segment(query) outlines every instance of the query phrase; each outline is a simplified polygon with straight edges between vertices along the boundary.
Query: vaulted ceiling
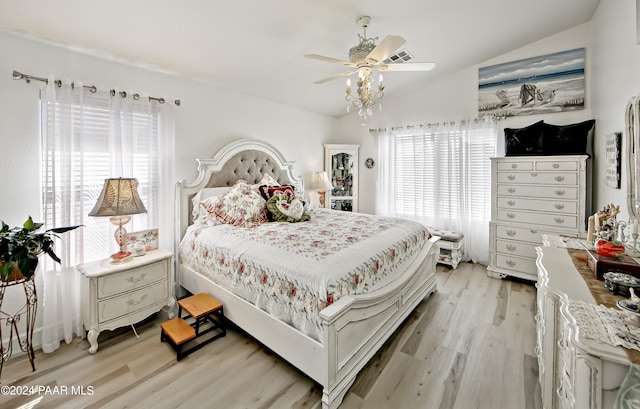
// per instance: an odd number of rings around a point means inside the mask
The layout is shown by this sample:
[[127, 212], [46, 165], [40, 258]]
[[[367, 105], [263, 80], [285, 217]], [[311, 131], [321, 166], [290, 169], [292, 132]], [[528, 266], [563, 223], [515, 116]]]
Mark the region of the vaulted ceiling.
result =
[[302, 58], [304, 54], [315, 53], [348, 61], [348, 49], [358, 43], [358, 35], [363, 33], [355, 21], [363, 15], [372, 16], [367, 35], [381, 39], [391, 33], [407, 39], [404, 47], [413, 55], [413, 62], [435, 62], [438, 66], [430, 72], [391, 72], [385, 74], [386, 94], [394, 93], [480, 63], [506, 52], [591, 20], [600, 0], [276, 0], [242, 0], [228, 1], [204, 0], [121, 0], [99, 1], [73, 0], [42, 1], [38, 0], [0, 0], [0, 28], [52, 42], [90, 54], [132, 63], [144, 67], [195, 79], [262, 98], [334, 116], [345, 114], [344, 81], [338, 80], [319, 85], [312, 82], [345, 71], [340, 65]]

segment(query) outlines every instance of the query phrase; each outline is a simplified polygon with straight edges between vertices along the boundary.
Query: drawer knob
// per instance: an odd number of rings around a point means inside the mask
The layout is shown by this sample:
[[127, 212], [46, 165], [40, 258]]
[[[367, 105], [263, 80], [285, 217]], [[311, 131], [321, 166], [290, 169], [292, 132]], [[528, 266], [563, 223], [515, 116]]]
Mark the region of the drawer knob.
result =
[[135, 278], [132, 276], [126, 278], [126, 281], [132, 283], [137, 283], [143, 280], [147, 274], [148, 273], [142, 273], [136, 278]]
[[127, 302], [127, 304], [133, 306], [133, 305], [137, 305], [144, 301], [147, 297], [147, 294], [143, 294], [138, 300], [129, 299]]
[[532, 172], [531, 175], [533, 177], [537, 177], [538, 173], [536, 172]]
[[510, 187], [506, 190], [510, 193], [515, 193], [516, 191], [517, 190], [513, 187]]
[[506, 249], [512, 252], [514, 252], [516, 250], [516, 246], [512, 244], [508, 244], [506, 247]]
[[508, 200], [507, 203], [509, 206], [513, 206], [517, 203], [513, 200]]
[[557, 189], [556, 191], [555, 189], [555, 194], [559, 196], [561, 196], [565, 194], [565, 190], [561, 189]]
[[553, 163], [552, 166], [554, 169], [557, 169], [561, 166], [557, 163]]
[[511, 219], [512, 219], [516, 217], [516, 215], [512, 213], [507, 213], [507, 217]]
[[555, 206], [556, 209], [560, 210], [564, 208], [565, 206], [564, 204], [560, 203], [556, 203]]
[[512, 181], [516, 178], [516, 176], [511, 174], [510, 174], [506, 176], [508, 177], [507, 178]]
[[508, 266], [511, 267], [515, 267], [517, 263], [514, 261], [510, 259], [505, 261]]
[[529, 231], [533, 234], [537, 234], [537, 230], [532, 229]]
[[518, 233], [514, 230], [507, 230], [506, 232], [508, 236], [513, 237]]
[[512, 164], [511, 165], [512, 169], [516, 169], [518, 166], [518, 165], [514, 163]]
[[556, 217], [555, 219], [554, 217], [554, 221], [559, 224], [563, 224], [565, 221], [565, 219], [560, 217]]
[[555, 179], [556, 181], [561, 182], [565, 180], [565, 177], [563, 176], [556, 176]]

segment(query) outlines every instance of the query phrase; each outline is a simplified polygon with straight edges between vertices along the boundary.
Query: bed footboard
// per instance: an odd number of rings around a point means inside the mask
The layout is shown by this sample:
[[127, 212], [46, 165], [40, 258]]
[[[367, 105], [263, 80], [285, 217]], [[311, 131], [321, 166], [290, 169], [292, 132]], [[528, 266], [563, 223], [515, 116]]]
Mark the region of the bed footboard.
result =
[[321, 311], [325, 336], [324, 345], [327, 356], [324, 361], [326, 365], [323, 395], [323, 408], [328, 409], [337, 408], [360, 371], [421, 301], [436, 290], [435, 268], [437, 259], [437, 236], [430, 239], [420, 255], [405, 271], [400, 279], [381, 289], [364, 295], [343, 297], [334, 304]]

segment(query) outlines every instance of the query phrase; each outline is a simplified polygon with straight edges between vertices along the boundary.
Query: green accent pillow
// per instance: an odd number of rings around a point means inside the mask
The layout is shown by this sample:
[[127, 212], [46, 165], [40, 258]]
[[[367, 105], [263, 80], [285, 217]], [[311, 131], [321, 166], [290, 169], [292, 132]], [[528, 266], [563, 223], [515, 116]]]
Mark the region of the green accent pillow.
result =
[[267, 202], [267, 209], [268, 211], [276, 222], [296, 222], [307, 221], [311, 218], [308, 214], [304, 213], [304, 202], [292, 196], [276, 193]]

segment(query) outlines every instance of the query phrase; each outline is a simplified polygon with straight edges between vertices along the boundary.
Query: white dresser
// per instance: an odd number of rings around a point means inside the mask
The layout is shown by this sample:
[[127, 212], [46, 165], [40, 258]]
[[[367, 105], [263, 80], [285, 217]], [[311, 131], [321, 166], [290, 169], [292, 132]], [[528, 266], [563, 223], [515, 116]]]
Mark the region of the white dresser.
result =
[[537, 340], [535, 349], [538, 359], [539, 380], [541, 388], [543, 409], [607, 409], [612, 408], [619, 388], [627, 374], [630, 363], [627, 355], [622, 348], [600, 343], [583, 336], [575, 318], [571, 314], [569, 307], [570, 299], [593, 304], [594, 299], [585, 282], [576, 269], [566, 249], [546, 246], [537, 248], [538, 255], [537, 310], [536, 318]]
[[94, 354], [98, 349], [97, 335], [104, 330], [111, 330], [127, 325], [133, 324], [160, 310], [165, 306], [169, 306], [169, 318], [173, 317], [173, 309], [175, 302], [173, 295], [173, 252], [159, 249], [150, 251], [139, 257], [134, 257], [132, 261], [118, 264], [111, 263], [108, 259], [80, 265], [76, 268], [82, 273], [82, 292], [81, 296], [82, 320], [90, 346], [89, 353]]
[[535, 260], [536, 256], [535, 247], [542, 243], [541, 235], [545, 233], [584, 237], [586, 233], [586, 217], [590, 212], [590, 173], [588, 155], [572, 155], [570, 156], [529, 156], [492, 158], [492, 220], [490, 224], [490, 259], [486, 274], [498, 278], [513, 276], [533, 281], [537, 279]]

